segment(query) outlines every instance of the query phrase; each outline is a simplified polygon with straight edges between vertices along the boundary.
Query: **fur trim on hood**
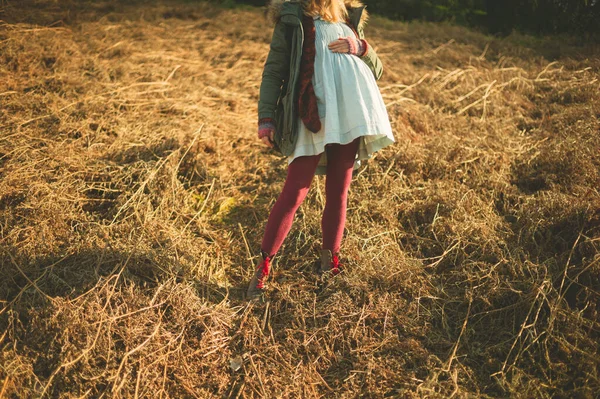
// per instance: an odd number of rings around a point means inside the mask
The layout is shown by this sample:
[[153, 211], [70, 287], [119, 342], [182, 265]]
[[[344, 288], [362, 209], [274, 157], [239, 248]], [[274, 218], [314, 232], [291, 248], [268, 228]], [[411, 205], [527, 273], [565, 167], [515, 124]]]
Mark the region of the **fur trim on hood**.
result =
[[[291, 0], [270, 0], [265, 13], [267, 17], [272, 23], [276, 23], [280, 15], [281, 9], [283, 3]], [[365, 5], [359, 0], [344, 0], [344, 3], [347, 9], [354, 8], [362, 7]], [[365, 8], [362, 13], [361, 18], [359, 24], [363, 28], [369, 19], [369, 14]], [[300, 0], [301, 3], [304, 3], [308, 0]]]

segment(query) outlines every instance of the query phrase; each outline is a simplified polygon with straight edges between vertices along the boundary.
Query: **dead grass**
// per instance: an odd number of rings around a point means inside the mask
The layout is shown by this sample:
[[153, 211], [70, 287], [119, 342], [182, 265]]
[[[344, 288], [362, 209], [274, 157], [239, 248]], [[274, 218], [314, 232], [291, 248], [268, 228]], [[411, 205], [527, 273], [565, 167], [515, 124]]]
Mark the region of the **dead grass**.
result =
[[311, 271], [320, 245], [320, 214], [324, 200], [323, 179], [316, 179], [281, 253], [266, 304], [248, 306], [242, 298], [258, 249], [266, 217], [284, 180], [286, 162], [263, 148], [255, 137], [257, 91], [272, 29], [258, 8], [226, 10], [206, 3], [40, 2], [0, 2], [0, 398], [174, 397], [594, 397], [599, 390], [600, 210], [600, 61], [598, 47], [568, 38], [533, 38], [516, 34], [500, 40], [452, 25], [391, 22], [374, 16], [366, 33], [382, 58], [386, 69], [380, 85], [398, 141], [357, 172], [351, 190], [343, 260], [348, 271], [329, 286], [319, 287]]

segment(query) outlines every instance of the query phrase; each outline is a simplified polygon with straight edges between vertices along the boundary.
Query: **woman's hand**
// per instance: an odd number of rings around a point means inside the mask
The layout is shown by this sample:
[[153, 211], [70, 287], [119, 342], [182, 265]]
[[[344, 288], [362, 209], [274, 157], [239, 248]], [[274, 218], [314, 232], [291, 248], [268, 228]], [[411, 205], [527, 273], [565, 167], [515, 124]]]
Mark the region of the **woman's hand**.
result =
[[349, 53], [350, 51], [350, 46], [349, 41], [345, 38], [340, 38], [337, 40], [333, 41], [328, 44], [329, 49], [333, 52], [340, 53]]
[[262, 142], [266, 145], [271, 148], [273, 147], [274, 134], [275, 130], [274, 129], [270, 129], [266, 134], [261, 137], [260, 137]]
[[343, 37], [329, 43], [328, 48], [333, 52], [339, 53], [343, 53], [360, 56], [364, 55], [366, 48], [366, 44], [363, 40], [359, 40], [355, 37], [350, 36], [346, 37]]
[[274, 121], [268, 118], [260, 121], [258, 131], [258, 137], [262, 140], [264, 144], [271, 148], [273, 147], [273, 143], [275, 131]]

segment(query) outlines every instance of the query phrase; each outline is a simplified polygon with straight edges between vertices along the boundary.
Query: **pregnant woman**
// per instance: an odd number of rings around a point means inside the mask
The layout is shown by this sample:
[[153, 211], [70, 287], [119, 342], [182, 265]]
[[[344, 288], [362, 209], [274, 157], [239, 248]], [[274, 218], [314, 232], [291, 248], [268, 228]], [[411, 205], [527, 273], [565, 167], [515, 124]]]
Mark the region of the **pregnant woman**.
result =
[[258, 136], [266, 145], [274, 147], [287, 157], [288, 169], [284, 187], [270, 213], [261, 245], [261, 258], [248, 287], [247, 299], [261, 297], [270, 271], [270, 263], [281, 246], [291, 227], [296, 211], [305, 198], [315, 174], [326, 175], [326, 202], [321, 221], [323, 240], [322, 245], [320, 273], [336, 275], [341, 269], [339, 254], [346, 218], [347, 196], [352, 177], [352, 171], [375, 152], [393, 143], [394, 138], [386, 109], [376, 82], [382, 76], [382, 64], [374, 49], [364, 38], [364, 25], [367, 19], [366, 7], [357, 1], [329, 0], [313, 0], [291, 1], [275, 0], [269, 5], [276, 22], [268, 56], [264, 68], [260, 90]]

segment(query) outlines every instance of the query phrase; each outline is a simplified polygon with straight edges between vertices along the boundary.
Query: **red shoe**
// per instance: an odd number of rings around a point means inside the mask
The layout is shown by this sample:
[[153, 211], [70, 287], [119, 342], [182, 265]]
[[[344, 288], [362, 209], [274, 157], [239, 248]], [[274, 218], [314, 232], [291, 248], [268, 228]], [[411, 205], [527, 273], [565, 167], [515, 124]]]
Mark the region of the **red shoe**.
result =
[[257, 268], [250, 282], [247, 290], [246, 299], [250, 300], [258, 298], [262, 296], [265, 290], [265, 282], [269, 276], [272, 256], [268, 256], [265, 252], [261, 251], [262, 259]]
[[329, 272], [333, 275], [340, 274], [342, 266], [340, 264], [338, 254], [333, 254], [329, 249], [323, 249], [321, 252], [321, 261], [320, 274], [324, 274]]

